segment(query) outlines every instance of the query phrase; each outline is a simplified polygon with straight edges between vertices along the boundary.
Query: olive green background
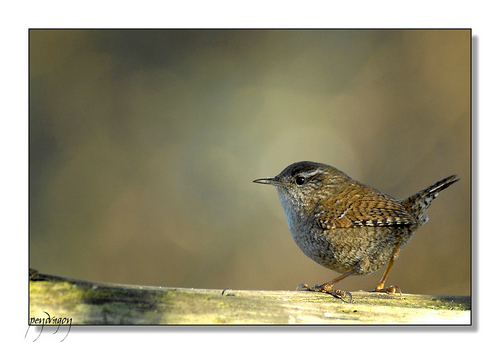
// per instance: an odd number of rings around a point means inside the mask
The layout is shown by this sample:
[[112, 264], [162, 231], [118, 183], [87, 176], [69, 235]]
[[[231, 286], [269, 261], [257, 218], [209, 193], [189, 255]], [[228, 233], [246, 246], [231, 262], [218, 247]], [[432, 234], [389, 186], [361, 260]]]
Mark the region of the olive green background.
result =
[[[397, 198], [404, 198], [455, 172], [462, 180], [440, 194], [429, 210], [430, 220], [403, 249], [386, 283], [400, 286], [403, 292], [462, 295], [470, 293], [471, 205], [470, 30], [30, 30], [30, 45], [30, 266], [42, 272], [96, 281], [178, 287], [288, 290], [303, 282], [311, 284], [326, 282], [339, 274], [321, 267], [303, 255], [290, 236], [275, 189], [251, 183], [254, 179], [276, 175], [289, 164], [303, 159], [332, 164], [354, 178]], [[367, 276], [346, 278], [338, 287], [346, 290], [373, 289], [384, 271]]]

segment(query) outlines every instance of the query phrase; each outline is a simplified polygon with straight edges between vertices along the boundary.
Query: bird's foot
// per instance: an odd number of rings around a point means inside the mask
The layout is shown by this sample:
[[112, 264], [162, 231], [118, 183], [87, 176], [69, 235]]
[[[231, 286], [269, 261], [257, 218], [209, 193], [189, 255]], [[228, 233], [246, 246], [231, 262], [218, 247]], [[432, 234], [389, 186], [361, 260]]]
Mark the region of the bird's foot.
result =
[[370, 292], [384, 292], [388, 294], [391, 294], [398, 293], [401, 295], [403, 294], [398, 286], [391, 285], [391, 286], [385, 288], [381, 287], [378, 287], [378, 286], [373, 290]]
[[[296, 289], [298, 291], [307, 291], [322, 292], [333, 296], [340, 299], [344, 302], [352, 303], [352, 295], [347, 291], [337, 289], [333, 289], [333, 284], [329, 283], [326, 283], [322, 285], [317, 285], [311, 287], [306, 284], [299, 284]], [[349, 301], [346, 300], [348, 297]]]

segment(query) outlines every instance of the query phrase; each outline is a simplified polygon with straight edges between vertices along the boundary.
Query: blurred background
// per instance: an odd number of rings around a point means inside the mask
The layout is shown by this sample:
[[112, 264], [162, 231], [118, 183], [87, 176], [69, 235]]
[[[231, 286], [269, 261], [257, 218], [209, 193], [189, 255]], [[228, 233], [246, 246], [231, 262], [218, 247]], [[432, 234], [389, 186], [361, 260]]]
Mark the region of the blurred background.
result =
[[[30, 266], [41, 272], [93, 281], [175, 287], [292, 290], [300, 283], [323, 283], [338, 275], [307, 258], [292, 241], [276, 191], [271, 187], [251, 183], [254, 179], [274, 176], [289, 164], [303, 159], [332, 164], [352, 177], [398, 199], [406, 197], [451, 174], [458, 173], [461, 181], [440, 194], [429, 210], [430, 222], [416, 232], [411, 242], [403, 248], [386, 284], [395, 284], [408, 293], [466, 295], [470, 293], [471, 259], [470, 30], [30, 30]], [[339, 288], [346, 290], [373, 290], [383, 273], [383, 269], [371, 275], [344, 279]]]

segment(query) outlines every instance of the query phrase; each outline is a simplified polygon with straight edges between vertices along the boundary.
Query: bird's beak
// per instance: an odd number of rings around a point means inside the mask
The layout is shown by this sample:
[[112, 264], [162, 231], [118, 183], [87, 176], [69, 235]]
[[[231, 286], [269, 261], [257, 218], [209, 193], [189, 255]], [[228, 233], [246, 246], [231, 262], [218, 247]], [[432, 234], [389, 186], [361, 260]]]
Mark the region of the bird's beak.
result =
[[252, 181], [255, 183], [264, 184], [275, 185], [273, 186], [281, 185], [280, 181], [275, 177], [273, 178], [263, 178]]

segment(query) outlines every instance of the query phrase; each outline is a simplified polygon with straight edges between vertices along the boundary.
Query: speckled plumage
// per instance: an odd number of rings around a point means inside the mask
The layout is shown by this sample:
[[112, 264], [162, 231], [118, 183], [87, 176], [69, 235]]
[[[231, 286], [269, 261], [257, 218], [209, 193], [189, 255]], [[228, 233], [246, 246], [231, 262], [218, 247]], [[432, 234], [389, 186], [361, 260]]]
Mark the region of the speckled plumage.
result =
[[272, 185], [277, 188], [291, 234], [295, 242], [306, 255], [323, 266], [344, 274], [332, 281], [315, 288], [306, 287], [310, 290], [330, 292], [318, 288], [326, 286], [330, 290], [332, 285], [349, 275], [363, 275], [372, 273], [389, 263], [389, 267], [376, 290], [382, 291], [385, 280], [400, 247], [408, 243], [416, 229], [428, 221], [426, 211], [438, 193], [458, 180], [456, 174], [444, 179], [404, 200], [397, 200], [370, 187], [353, 180], [341, 171], [331, 166], [314, 162], [304, 161], [290, 165], [274, 178], [259, 179], [253, 182]]

